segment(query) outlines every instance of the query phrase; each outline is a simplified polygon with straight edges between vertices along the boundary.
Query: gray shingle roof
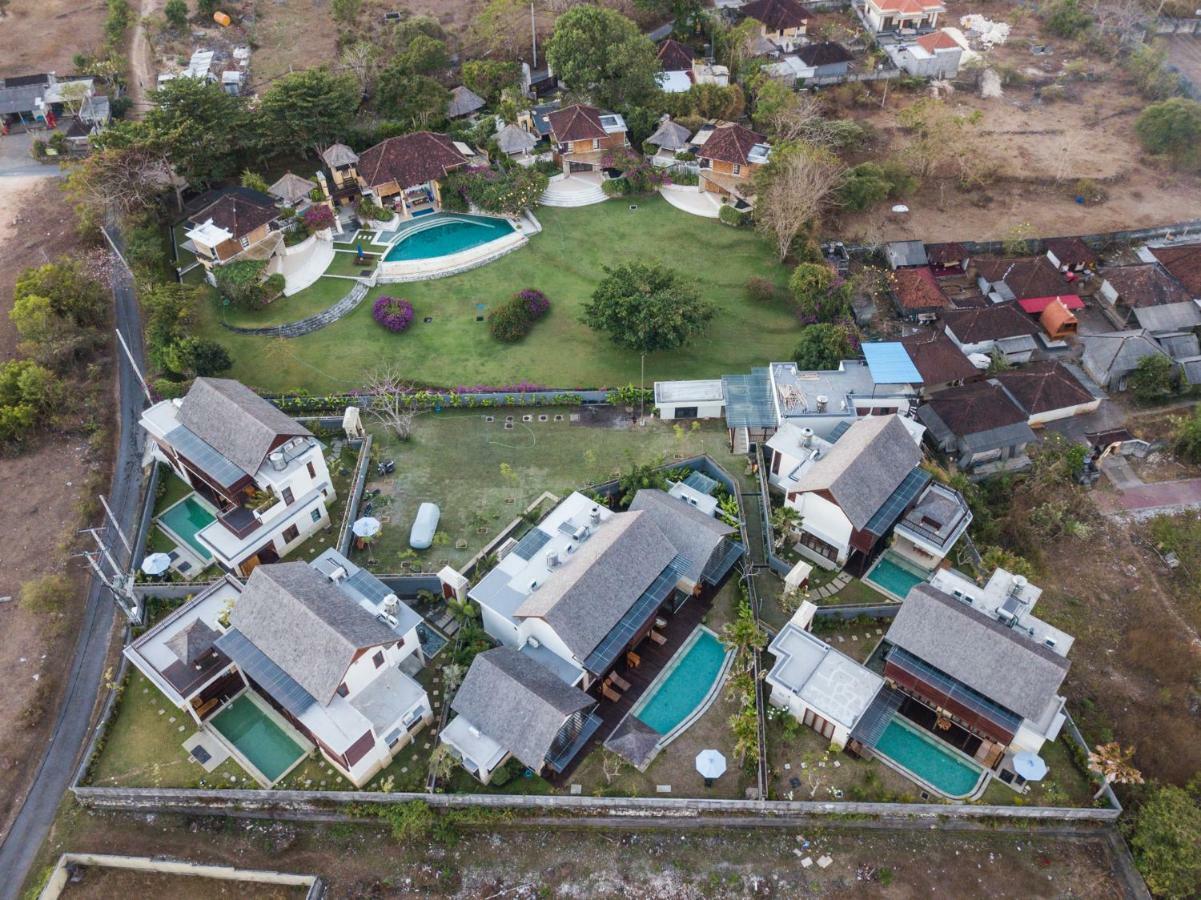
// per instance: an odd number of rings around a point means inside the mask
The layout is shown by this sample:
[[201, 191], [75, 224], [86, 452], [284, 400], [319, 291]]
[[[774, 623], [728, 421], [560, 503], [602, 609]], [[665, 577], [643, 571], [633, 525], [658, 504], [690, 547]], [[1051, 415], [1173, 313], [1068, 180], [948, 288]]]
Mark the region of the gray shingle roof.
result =
[[279, 437], [312, 436], [309, 431], [270, 403], [236, 380], [201, 377], [196, 379], [185, 397], [179, 410], [179, 422], [215, 450], [251, 476], [255, 474]]
[[726, 536], [734, 532], [733, 528], [691, 506], [687, 501], [673, 497], [661, 490], [645, 489], [638, 491], [630, 505], [630, 511], [645, 511], [659, 529], [675, 548], [676, 552], [689, 562], [684, 571], [686, 576], [693, 581], [699, 581], [707, 564]]
[[322, 704], [330, 702], [358, 650], [396, 642], [399, 638], [391, 629], [347, 597], [321, 573], [304, 562], [259, 565], [252, 573], [230, 616], [230, 623], [286, 673]]
[[1164, 354], [1163, 349], [1159, 347], [1146, 331], [1139, 329], [1088, 335], [1082, 335], [1080, 339], [1084, 346], [1082, 361], [1084, 368], [1104, 386], [1110, 386], [1135, 369], [1143, 357]]
[[1163, 331], [1172, 331], [1193, 328], [1201, 324], [1201, 310], [1196, 302], [1191, 300], [1186, 302], [1135, 308], [1133, 314], [1138, 326], [1154, 332]]
[[516, 650], [508, 647], [498, 647], [477, 655], [451, 704], [451, 709], [513, 754], [520, 761], [535, 771], [541, 768], [564, 721], [575, 712], [592, 707], [596, 701], [579, 689], [566, 684], [548, 669]]
[[1055, 698], [1069, 667], [1067, 660], [1016, 631], [1005, 626], [967, 604], [927, 584], [920, 584], [910, 591], [886, 634], [886, 640], [910, 652], [948, 675], [1005, 707], [1031, 720], [1039, 721]]
[[268, 192], [272, 195], [287, 203], [295, 203], [308, 197], [311, 191], [317, 187], [316, 183], [288, 171], [277, 181], [269, 187]]
[[211, 651], [219, 633], [213, 629], [200, 619], [195, 619], [179, 632], [166, 641], [166, 645], [184, 665], [193, 665]]
[[675, 557], [675, 548], [649, 515], [641, 512], [629, 512], [613, 518], [582, 544], [562, 571], [553, 572], [547, 583], [531, 593], [516, 612], [517, 617], [538, 616], [548, 622], [576, 657], [582, 661], [591, 653]]
[[647, 143], [659, 147], [664, 150], [677, 152], [683, 150], [689, 145], [690, 131], [682, 125], [665, 118], [654, 133], [647, 139]]
[[446, 112], [448, 119], [468, 115], [484, 107], [487, 103], [484, 99], [465, 86], [458, 86], [452, 89]]
[[538, 140], [535, 136], [514, 124], [508, 124], [497, 133], [495, 138], [498, 149], [507, 154], [515, 154], [531, 150], [537, 144]]
[[856, 420], [828, 453], [811, 467], [795, 488], [799, 492], [827, 490], [856, 529], [862, 529], [921, 460], [921, 451], [898, 416], [869, 416]]

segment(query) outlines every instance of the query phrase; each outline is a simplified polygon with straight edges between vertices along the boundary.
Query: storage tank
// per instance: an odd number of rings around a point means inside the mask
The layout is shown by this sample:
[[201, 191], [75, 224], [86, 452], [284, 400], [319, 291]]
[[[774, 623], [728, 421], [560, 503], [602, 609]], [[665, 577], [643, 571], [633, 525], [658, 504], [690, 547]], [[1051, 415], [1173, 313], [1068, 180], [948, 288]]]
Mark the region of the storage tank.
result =
[[222, 11], [218, 11], [213, 14], [213, 18], [216, 23], [224, 27], [231, 25], [231, 19], [229, 15]]

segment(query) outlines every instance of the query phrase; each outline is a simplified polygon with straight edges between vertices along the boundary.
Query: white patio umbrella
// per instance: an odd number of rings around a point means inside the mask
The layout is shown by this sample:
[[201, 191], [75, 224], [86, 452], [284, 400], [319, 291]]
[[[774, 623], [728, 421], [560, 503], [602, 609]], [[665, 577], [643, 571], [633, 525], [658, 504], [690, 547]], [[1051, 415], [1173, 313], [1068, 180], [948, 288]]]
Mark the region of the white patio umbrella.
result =
[[355, 536], [368, 539], [378, 534], [382, 527], [381, 523], [378, 519], [368, 516], [356, 520], [352, 525], [352, 531]]
[[157, 552], [148, 555], [143, 560], [141, 564], [141, 568], [144, 573], [151, 576], [157, 576], [166, 572], [170, 568], [171, 562], [171, 558], [167, 553]]
[[697, 771], [706, 779], [715, 779], [721, 776], [727, 770], [727, 762], [723, 754], [714, 749], [706, 749], [697, 754], [695, 762]]
[[1016, 754], [1013, 760], [1013, 767], [1015, 772], [1027, 781], [1039, 781], [1048, 773], [1048, 766], [1042, 758], [1031, 752], [1024, 751]]
[[908, 206], [904, 204], [896, 204], [891, 209], [892, 213], [897, 214], [907, 214], [910, 210]]

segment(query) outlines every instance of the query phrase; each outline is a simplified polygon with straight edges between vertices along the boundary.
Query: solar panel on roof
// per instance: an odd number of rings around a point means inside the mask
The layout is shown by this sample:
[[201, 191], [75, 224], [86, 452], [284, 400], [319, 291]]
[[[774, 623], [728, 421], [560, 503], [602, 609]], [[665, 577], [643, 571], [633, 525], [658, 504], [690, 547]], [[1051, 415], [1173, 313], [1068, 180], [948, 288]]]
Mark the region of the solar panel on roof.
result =
[[882, 535], [893, 525], [931, 479], [930, 473], [916, 466], [905, 478], [880, 508], [868, 521], [865, 530], [876, 535]]
[[215, 645], [238, 666], [240, 670], [262, 690], [295, 716], [300, 717], [318, 701], [237, 629], [233, 628], [215, 640]]
[[723, 392], [726, 399], [726, 417], [729, 428], [763, 428], [776, 426], [777, 421], [769, 370], [765, 368], [756, 368], [748, 375], [722, 376]]
[[671, 594], [683, 573], [690, 569], [691, 563], [681, 555], [677, 555], [638, 598], [625, 614], [585, 660], [584, 665], [589, 672], [600, 674], [609, 668], [639, 630]]
[[523, 537], [513, 549], [511, 553], [521, 559], [529, 561], [550, 539], [550, 535], [535, 527]]
[[361, 569], [342, 583], [375, 605], [381, 605], [385, 598], [394, 593], [387, 585], [370, 573]]
[[700, 472], [692, 471], [685, 479], [683, 483], [687, 486], [691, 488], [707, 495], [711, 495], [718, 485], [716, 480]]
[[848, 420], [845, 420], [838, 423], [832, 430], [828, 441], [832, 444], [836, 442], [850, 427], [852, 423]]
[[246, 477], [246, 473], [222, 455], [187, 428], [182, 426], [177, 426], [166, 435], [166, 441], [182, 456], [224, 487], [231, 487]]

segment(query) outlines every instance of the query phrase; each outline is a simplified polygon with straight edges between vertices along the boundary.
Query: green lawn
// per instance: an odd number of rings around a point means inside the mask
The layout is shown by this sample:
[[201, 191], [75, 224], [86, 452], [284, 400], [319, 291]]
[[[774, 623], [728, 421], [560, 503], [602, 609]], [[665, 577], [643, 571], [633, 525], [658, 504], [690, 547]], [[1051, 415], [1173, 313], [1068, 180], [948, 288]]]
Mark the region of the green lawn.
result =
[[[307, 288], [291, 296], [281, 296], [263, 309], [249, 310], [233, 306], [219, 308], [216, 291], [209, 292], [212, 298], [205, 324], [212, 336], [225, 343], [234, 335], [219, 325], [219, 317], [233, 326], [252, 327], [289, 323], [320, 312], [340, 301], [354, 286], [354, 282], [345, 279], [322, 277]], [[249, 343], [247, 352], [257, 344], [257, 351], [261, 357], [262, 345], [268, 338], [241, 338]]]
[[379, 258], [376, 254], [365, 253], [363, 263], [358, 262], [357, 253], [336, 251], [334, 258], [330, 265], [326, 270], [325, 275], [360, 276], [365, 271], [369, 272], [374, 268]]
[[[646, 358], [646, 379], [714, 377], [790, 355], [800, 328], [787, 306], [747, 302], [742, 286], [753, 275], [768, 277], [783, 285], [787, 275], [760, 236], [675, 210], [659, 197], [639, 200], [636, 212], [627, 203], [615, 201], [578, 209], [539, 208], [537, 215], [545, 229], [524, 248], [490, 264], [455, 277], [419, 283], [380, 286], [347, 319], [310, 335], [285, 342], [231, 334], [219, 326], [216, 305], [210, 308], [199, 331], [226, 344], [236, 364], [228, 375], [261, 389], [327, 391], [360, 388], [365, 370], [387, 361], [416, 381], [445, 385], [529, 381], [562, 388], [610, 386], [639, 380], [639, 354], [620, 350], [580, 322], [581, 309], [608, 265], [637, 260], [661, 261], [698, 280], [703, 296], [719, 308], [708, 334], [684, 350], [652, 354]], [[545, 291], [553, 309], [525, 340], [512, 346], [495, 342], [475, 316], [527, 287]], [[411, 299], [417, 316], [409, 333], [390, 335], [372, 320], [370, 301], [383, 292]], [[323, 308], [310, 289], [258, 313], [228, 313], [238, 325], [280, 323]], [[327, 278], [343, 289], [347, 282]]]
[[[669, 424], [655, 420], [637, 429], [609, 414], [576, 408], [538, 408], [490, 411], [496, 421], [484, 422], [484, 412], [455, 411], [418, 417], [412, 439], [404, 444], [377, 434], [373, 454], [377, 460], [391, 457], [396, 463], [396, 473], [380, 478], [372, 468], [367, 487], [381, 490], [372, 514], [386, 520], [383, 532], [372, 549], [375, 571], [398, 572], [416, 510], [423, 501], [437, 502], [442, 512], [438, 531], [446, 541], [418, 554], [421, 571], [437, 571], [445, 560], [456, 566], [464, 563], [545, 490], [562, 496], [585, 485], [608, 480], [634, 463], [708, 454], [736, 477], [746, 469], [745, 459], [728, 454], [725, 429], [719, 422], [677, 434]], [[503, 430], [504, 415], [515, 415], [515, 429]], [[501, 476], [501, 464], [511, 467], [511, 477]], [[355, 552], [354, 561], [365, 564], [365, 553]], [[521, 422], [522, 413], [534, 416], [532, 423]], [[572, 413], [582, 416], [579, 422], [570, 422]], [[538, 422], [538, 415], [548, 415], [549, 421]], [[554, 422], [556, 413], [564, 416], [564, 421]]]

